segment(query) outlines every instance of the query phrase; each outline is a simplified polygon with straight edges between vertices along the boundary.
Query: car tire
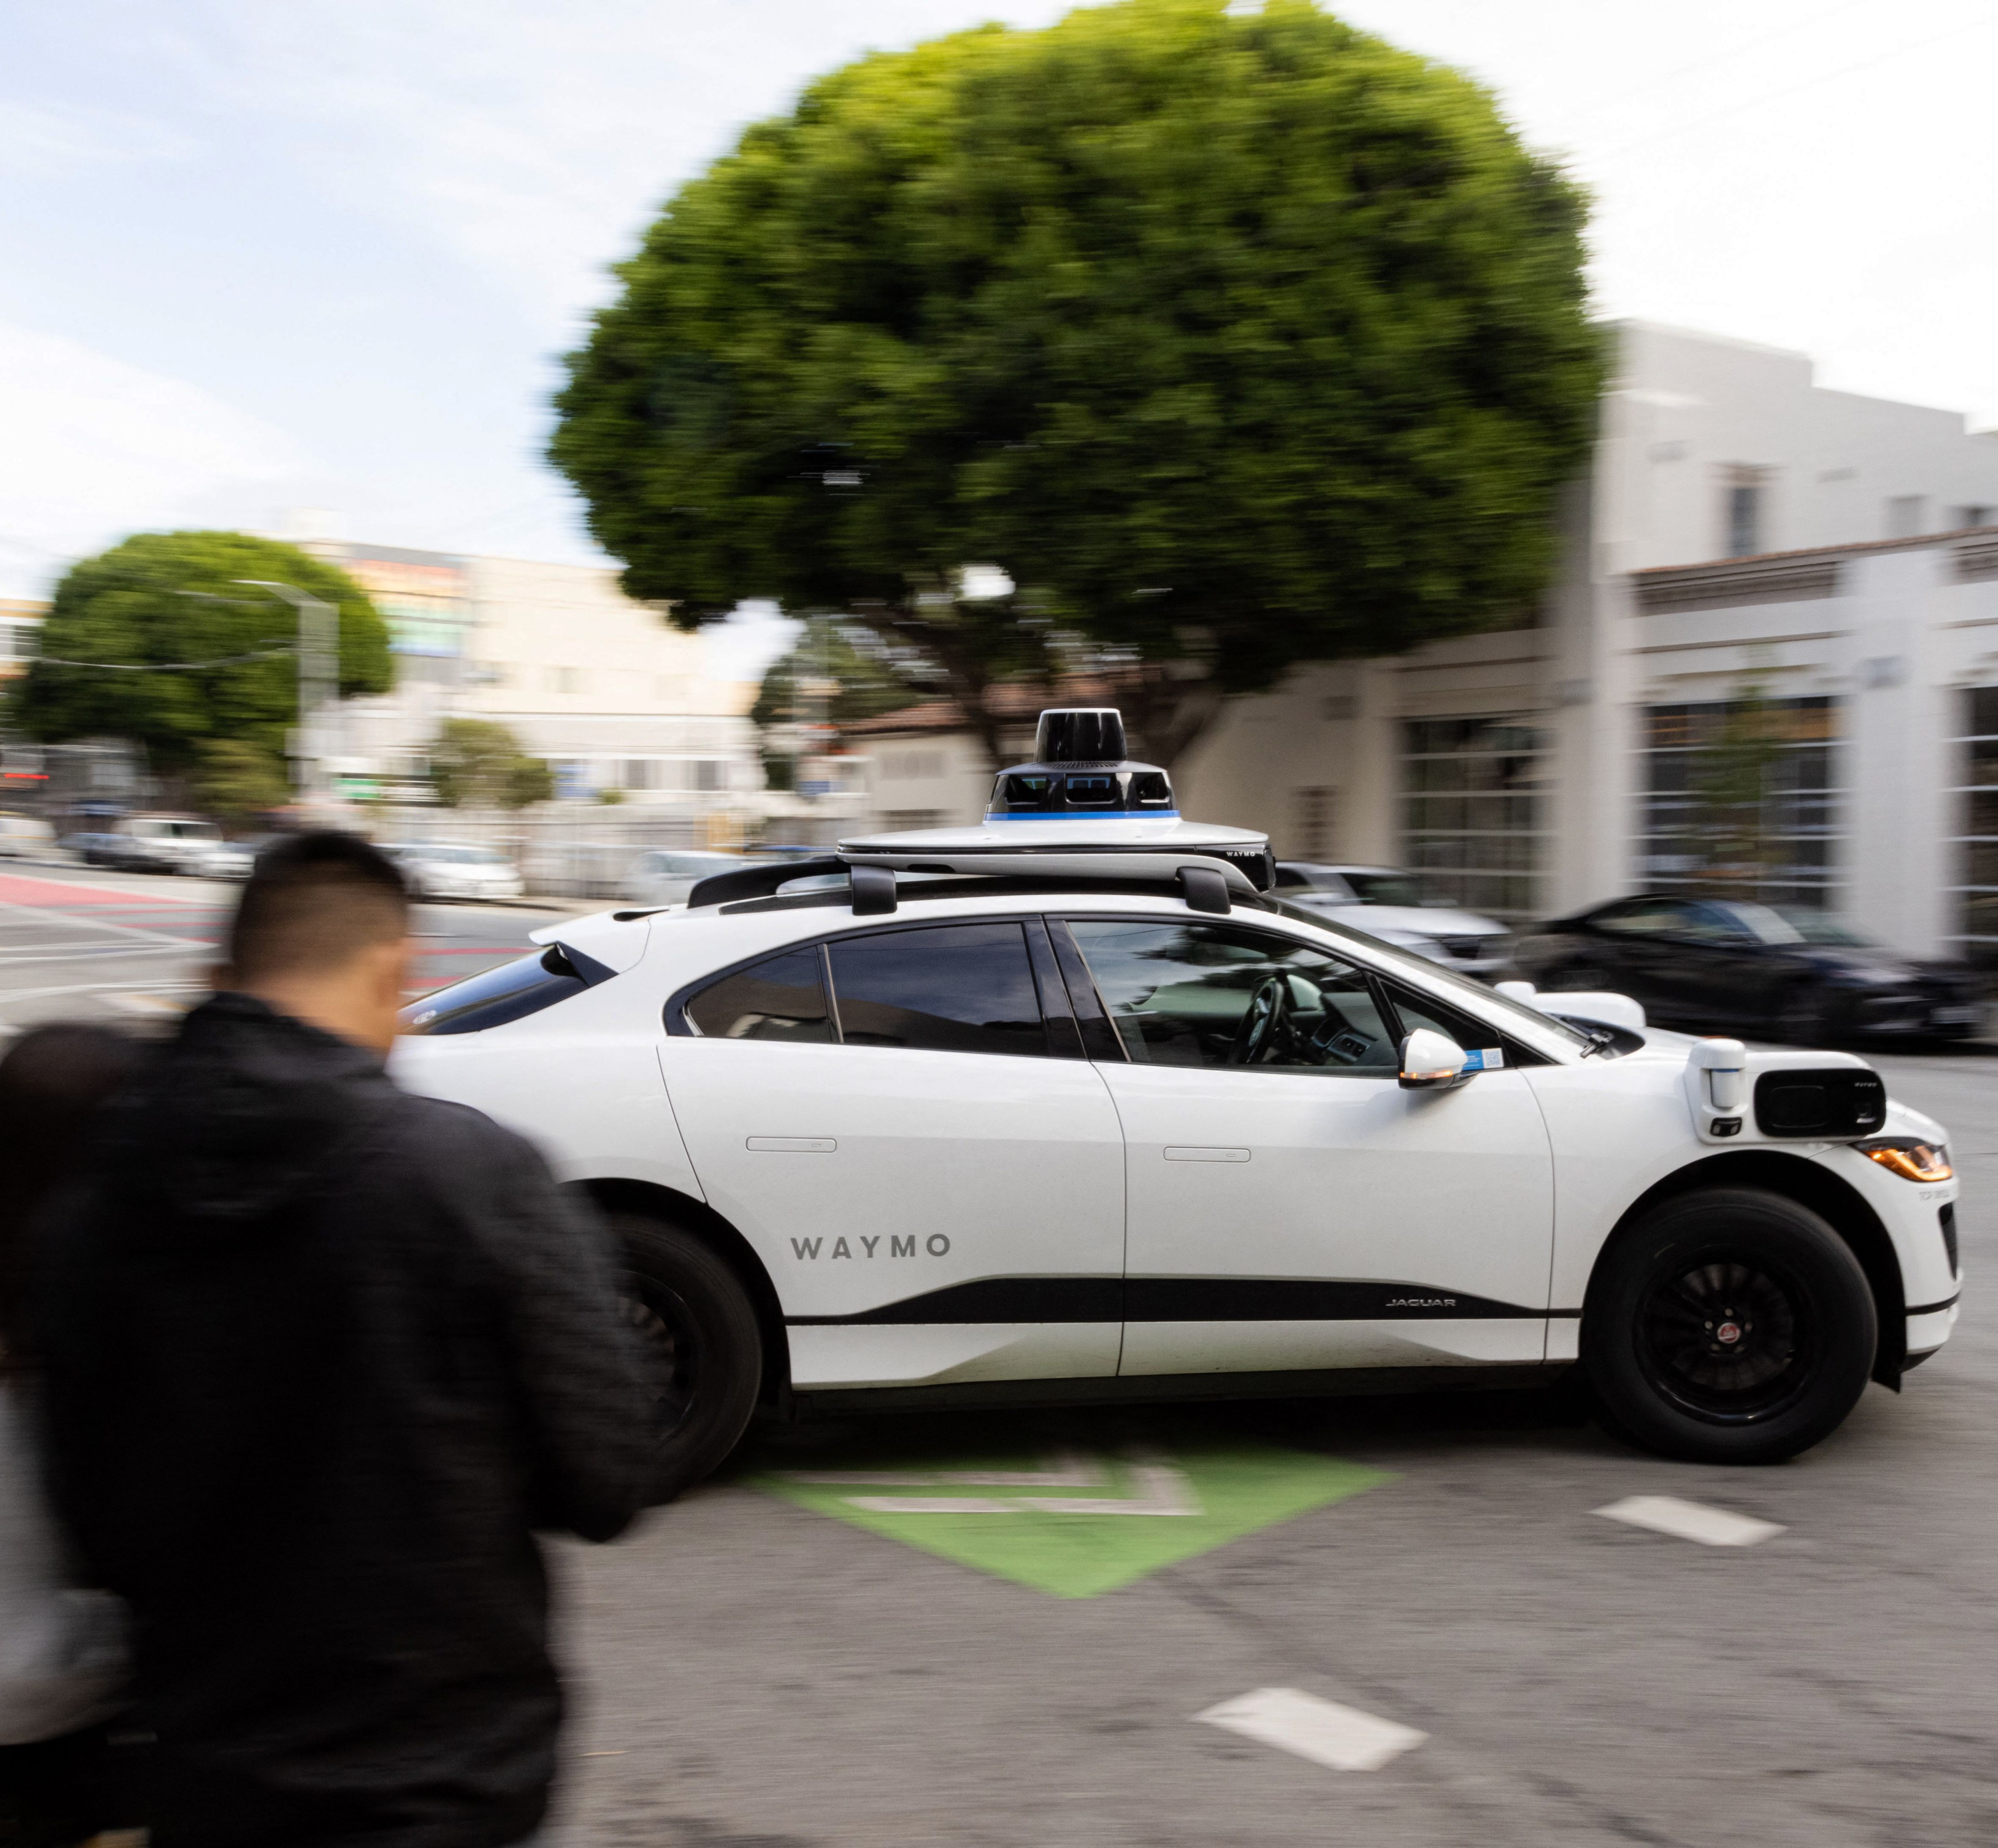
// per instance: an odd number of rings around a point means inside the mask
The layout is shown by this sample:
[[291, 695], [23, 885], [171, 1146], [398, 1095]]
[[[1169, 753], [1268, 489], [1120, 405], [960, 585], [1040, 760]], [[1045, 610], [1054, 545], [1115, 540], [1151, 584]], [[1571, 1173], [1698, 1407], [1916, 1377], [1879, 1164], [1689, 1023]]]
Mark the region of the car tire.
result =
[[762, 1373], [762, 1340], [755, 1306], [735, 1272], [703, 1243], [679, 1226], [636, 1215], [619, 1213], [610, 1220], [623, 1251], [623, 1298], [646, 1351], [655, 1437], [655, 1469], [647, 1500], [652, 1504], [667, 1502], [713, 1472], [735, 1447], [755, 1409]]
[[1749, 1465], [1780, 1462], [1817, 1444], [1840, 1425], [1861, 1396], [1872, 1369], [1878, 1338], [1878, 1313], [1864, 1272], [1850, 1248], [1820, 1216], [1783, 1196], [1760, 1189], [1713, 1188], [1666, 1201], [1619, 1234], [1603, 1254], [1588, 1292], [1581, 1331], [1582, 1366], [1608, 1424], [1639, 1446], [1685, 1461]]

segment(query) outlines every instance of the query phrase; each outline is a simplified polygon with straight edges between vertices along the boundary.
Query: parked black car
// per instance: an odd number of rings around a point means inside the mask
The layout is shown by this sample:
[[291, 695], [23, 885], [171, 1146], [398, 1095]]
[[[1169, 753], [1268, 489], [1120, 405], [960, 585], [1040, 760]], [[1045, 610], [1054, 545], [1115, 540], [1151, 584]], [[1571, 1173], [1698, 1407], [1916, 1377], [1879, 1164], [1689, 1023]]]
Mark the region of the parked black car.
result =
[[1524, 931], [1516, 941], [1516, 960], [1541, 989], [1609, 989], [1631, 995], [1659, 1024], [1751, 1033], [1805, 1044], [1860, 1035], [1967, 1036], [1981, 1023], [1980, 985], [1975, 973], [1962, 967], [1914, 963], [1819, 911], [1792, 905], [1658, 895], [1623, 898]]

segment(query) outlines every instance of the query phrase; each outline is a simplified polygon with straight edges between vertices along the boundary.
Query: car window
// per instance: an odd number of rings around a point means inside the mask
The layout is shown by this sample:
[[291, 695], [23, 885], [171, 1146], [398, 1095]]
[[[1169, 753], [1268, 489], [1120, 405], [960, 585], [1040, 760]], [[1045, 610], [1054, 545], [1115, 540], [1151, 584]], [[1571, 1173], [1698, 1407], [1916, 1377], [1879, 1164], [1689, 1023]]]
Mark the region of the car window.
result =
[[783, 952], [721, 979], [696, 995], [684, 1010], [688, 1020], [704, 1036], [726, 1039], [749, 1039], [810, 1043], [832, 1043], [836, 1037], [824, 986], [821, 952], [813, 946]]
[[1675, 926], [1675, 933], [1689, 941], [1709, 943], [1747, 943], [1756, 940], [1755, 933], [1744, 919], [1735, 914], [1740, 908], [1722, 903], [1696, 902], [1682, 906], [1682, 917]]
[[1309, 891], [1346, 902], [1350, 902], [1353, 896], [1346, 881], [1337, 874], [1326, 867], [1285, 862], [1277, 866], [1275, 890], [1280, 892]]
[[1373, 981], [1355, 966], [1316, 949], [1224, 926], [1160, 924], [1108, 919], [1070, 919], [1068, 925], [1133, 1062], [1208, 1068], [1270, 1068], [1388, 1078], [1398, 1071], [1397, 1047]]
[[1402, 1033], [1408, 1033], [1426, 1029], [1443, 1033], [1467, 1053], [1482, 1054], [1478, 1068], [1492, 1069], [1509, 1061], [1501, 1036], [1493, 1028], [1399, 984], [1388, 984], [1388, 992]]
[[1595, 921], [1598, 929], [1632, 936], [1654, 936], [1682, 930], [1688, 907], [1680, 901], [1661, 898], [1634, 900], [1616, 910], [1598, 915]]
[[846, 1044], [1045, 1057], [1050, 1050], [1023, 929], [1018, 922], [1008, 922], [883, 931], [832, 943], [827, 946], [841, 1036]]
[[1350, 872], [1344, 876], [1361, 905], [1411, 908], [1429, 906], [1437, 902], [1428, 895], [1418, 879], [1401, 872]]
[[491, 968], [413, 1002], [400, 1011], [399, 1031], [414, 1036], [453, 1035], [484, 1030], [538, 1012], [613, 976], [614, 971], [586, 956], [557, 944], [527, 957]]

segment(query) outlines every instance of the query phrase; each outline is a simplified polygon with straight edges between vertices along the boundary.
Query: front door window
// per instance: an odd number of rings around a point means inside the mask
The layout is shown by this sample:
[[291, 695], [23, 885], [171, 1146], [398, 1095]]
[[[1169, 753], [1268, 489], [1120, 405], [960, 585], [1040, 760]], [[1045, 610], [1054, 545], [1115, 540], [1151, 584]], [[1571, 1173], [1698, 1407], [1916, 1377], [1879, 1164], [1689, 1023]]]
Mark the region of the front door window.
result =
[[1373, 981], [1353, 965], [1315, 948], [1229, 927], [1077, 919], [1069, 924], [1132, 1063], [1163, 1066], [1288, 1069], [1349, 1076], [1392, 1077], [1397, 1071], [1397, 1036]]

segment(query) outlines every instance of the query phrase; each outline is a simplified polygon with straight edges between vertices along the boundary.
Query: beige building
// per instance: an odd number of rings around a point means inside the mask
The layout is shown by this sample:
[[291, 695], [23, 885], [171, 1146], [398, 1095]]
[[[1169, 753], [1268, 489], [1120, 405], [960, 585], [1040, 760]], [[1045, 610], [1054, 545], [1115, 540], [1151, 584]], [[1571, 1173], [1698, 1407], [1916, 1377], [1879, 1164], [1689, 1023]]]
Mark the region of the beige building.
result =
[[0, 598], [0, 682], [25, 673], [27, 663], [39, 652], [40, 630], [50, 607], [47, 601]]
[[763, 783], [754, 728], [747, 718], [755, 685], [718, 678], [710, 670], [707, 638], [674, 628], [663, 609], [625, 597], [610, 569], [317, 541], [306, 549], [340, 566], [366, 588], [389, 624], [398, 684], [385, 698], [345, 704], [335, 767], [340, 781], [355, 793], [407, 779], [447, 717], [489, 718], [507, 725], [527, 753], [550, 762], [562, 798], [592, 801], [614, 791], [633, 803], [693, 817], [753, 807]]

